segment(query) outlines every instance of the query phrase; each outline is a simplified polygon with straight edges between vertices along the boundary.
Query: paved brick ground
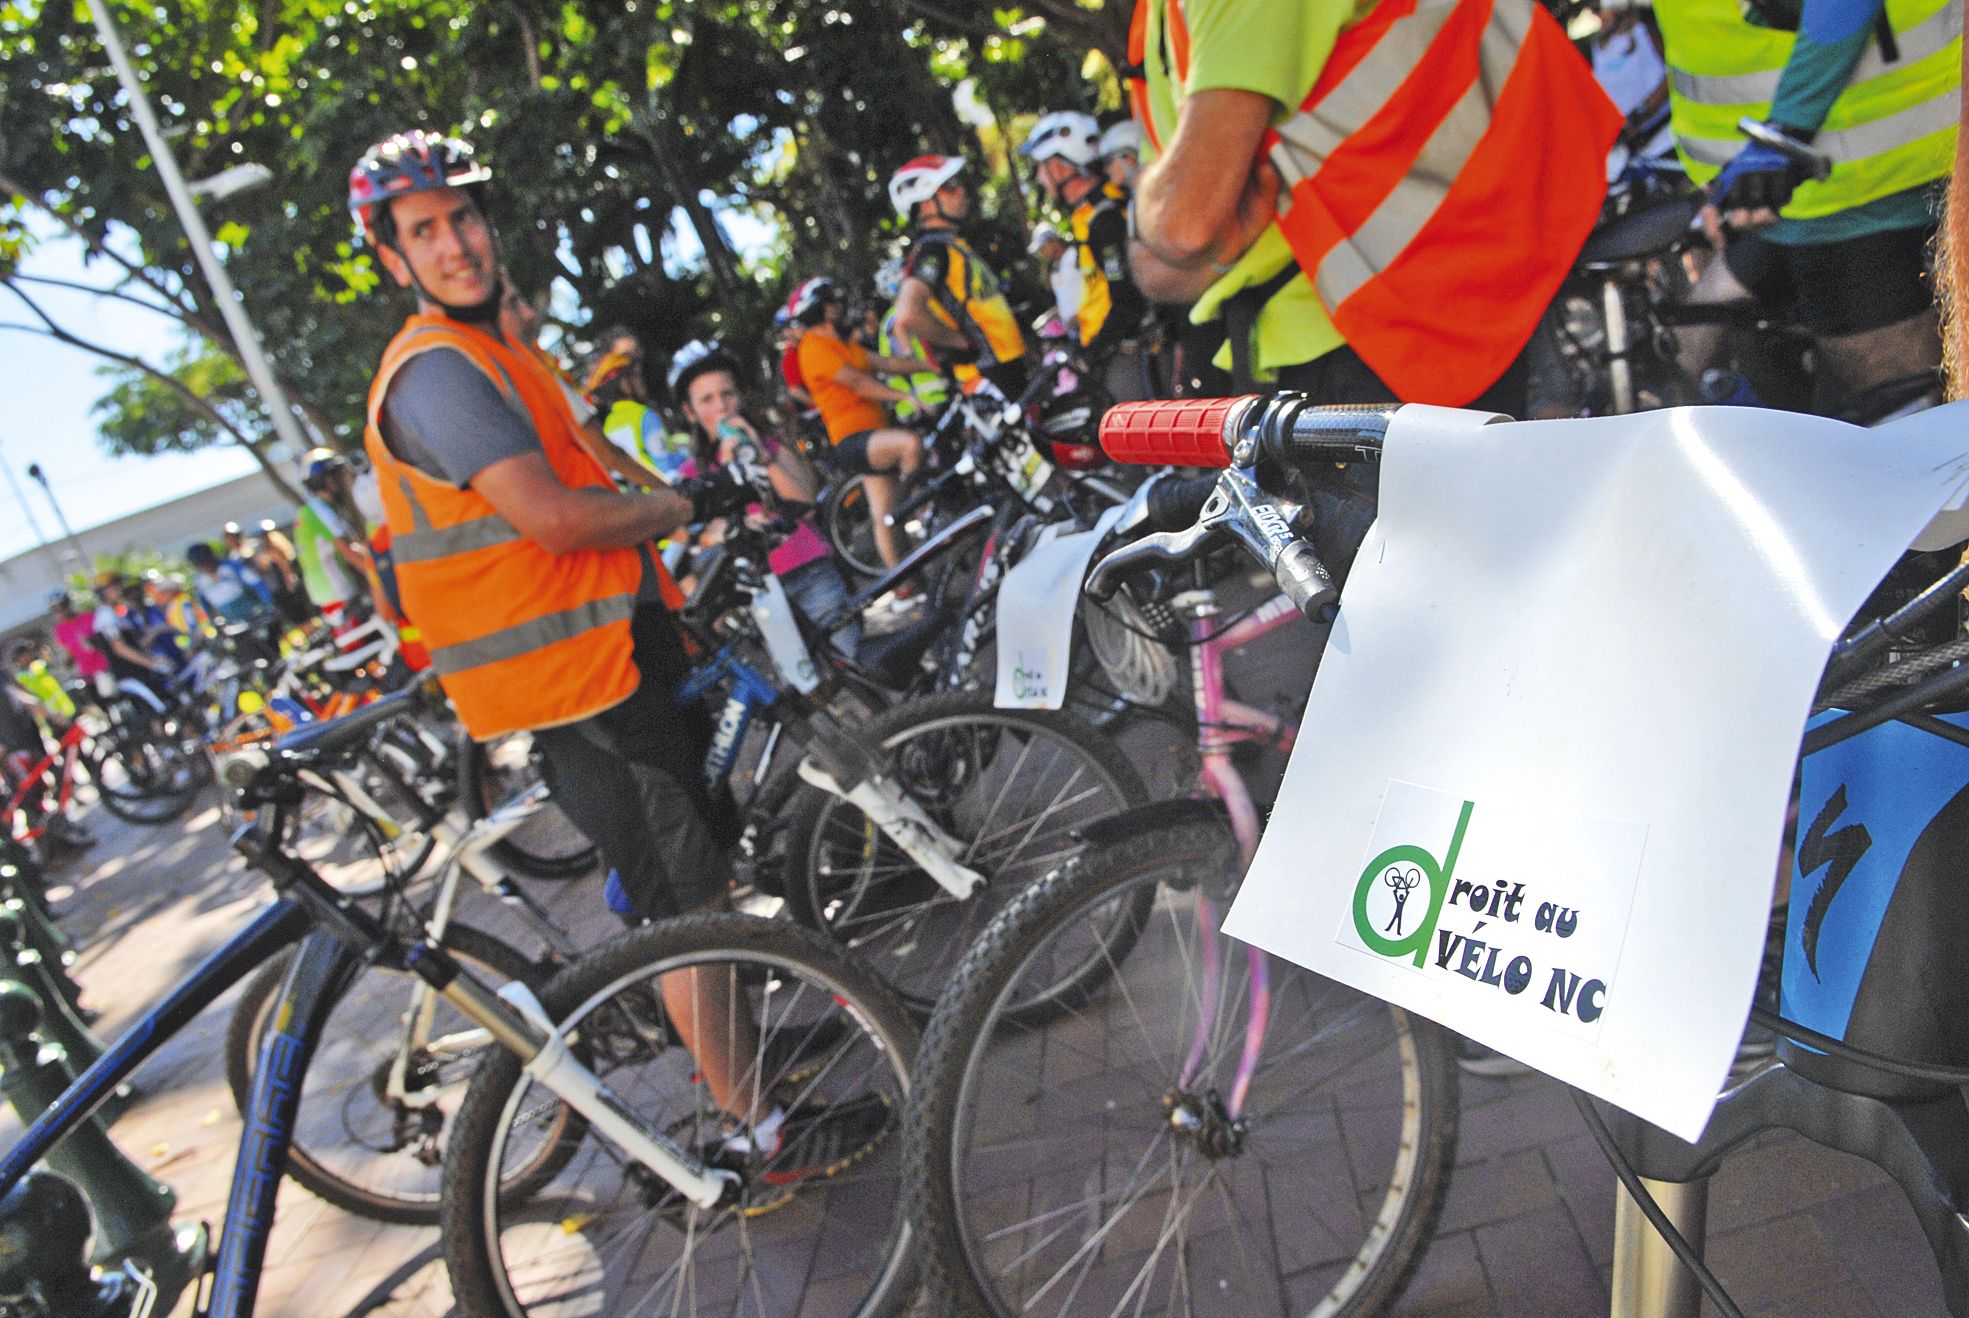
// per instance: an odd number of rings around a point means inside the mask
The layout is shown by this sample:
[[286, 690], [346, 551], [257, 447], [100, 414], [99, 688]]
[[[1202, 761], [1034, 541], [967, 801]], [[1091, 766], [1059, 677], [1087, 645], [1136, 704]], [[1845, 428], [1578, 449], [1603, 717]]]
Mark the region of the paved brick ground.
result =
[[[1586, 1315], [1606, 1312], [1614, 1184], [1563, 1092], [1549, 1081], [1465, 1080], [1460, 1158], [1437, 1239], [1398, 1312], [1419, 1315]], [[1858, 1161], [1779, 1135], [1730, 1161], [1712, 1189], [1710, 1257], [1747, 1311], [1776, 1315], [1922, 1315], [1943, 1313], [1934, 1267], [1909, 1210], [1881, 1173]], [[264, 900], [264, 885], [225, 854], [214, 809], [202, 806], [180, 825], [138, 831], [97, 813], [87, 821], [102, 839], [96, 849], [52, 874], [56, 912], [85, 948], [77, 974], [103, 1018], [98, 1031], [112, 1037]], [[453, 1312], [435, 1229], [387, 1227], [344, 1215], [291, 1184], [283, 1191], [261, 1311], [304, 1318], [434, 1318]], [[182, 1217], [216, 1219], [226, 1194], [238, 1124], [225, 1089], [220, 1051], [229, 1004], [221, 1004], [165, 1048], [139, 1076], [147, 1097], [114, 1128], [117, 1140], [137, 1163], [176, 1187]], [[480, 900], [469, 917], [496, 927], [499, 913]], [[592, 887], [571, 884], [567, 900], [593, 900]]]

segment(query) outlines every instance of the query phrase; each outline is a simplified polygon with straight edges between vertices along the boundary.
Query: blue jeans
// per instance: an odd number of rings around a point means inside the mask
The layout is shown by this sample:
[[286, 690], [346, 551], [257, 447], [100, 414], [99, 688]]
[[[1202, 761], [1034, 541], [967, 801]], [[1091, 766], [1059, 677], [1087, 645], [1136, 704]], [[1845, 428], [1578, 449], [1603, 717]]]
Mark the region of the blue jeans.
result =
[[[843, 609], [853, 597], [833, 558], [819, 558], [781, 575], [780, 579], [790, 601], [803, 617], [811, 623], [817, 624]], [[854, 658], [862, 639], [862, 627], [858, 616], [853, 618], [830, 634], [829, 642], [843, 657]]]

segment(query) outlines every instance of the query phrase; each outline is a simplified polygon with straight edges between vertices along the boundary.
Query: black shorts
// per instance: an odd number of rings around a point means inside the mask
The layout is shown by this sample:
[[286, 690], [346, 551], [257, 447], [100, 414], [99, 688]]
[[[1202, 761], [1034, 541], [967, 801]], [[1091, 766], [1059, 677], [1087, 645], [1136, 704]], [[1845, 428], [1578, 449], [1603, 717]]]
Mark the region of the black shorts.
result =
[[842, 438], [832, 449], [831, 462], [841, 473], [861, 475], [887, 474], [871, 466], [869, 455], [869, 443], [876, 431], [870, 429], [856, 432]]
[[617, 871], [638, 918], [663, 918], [715, 906], [725, 897], [732, 877], [727, 852], [739, 833], [735, 812], [723, 792], [714, 797], [703, 781], [703, 761], [711, 739], [710, 717], [700, 705], [677, 705], [674, 695], [690, 668], [675, 621], [661, 607], [638, 606], [632, 621], [634, 659], [642, 678], [636, 691], [623, 702], [579, 722], [534, 732], [534, 743], [544, 756], [545, 775], [557, 805], [597, 846], [609, 867]]
[[1934, 295], [1929, 266], [1929, 250], [1936, 226], [1928, 226], [1891, 230], [1821, 244], [1780, 244], [1753, 233], [1733, 237], [1723, 252], [1730, 271], [1760, 302], [1774, 308], [1787, 308], [1807, 331], [1818, 336], [1844, 336], [1884, 328], [1930, 309]]

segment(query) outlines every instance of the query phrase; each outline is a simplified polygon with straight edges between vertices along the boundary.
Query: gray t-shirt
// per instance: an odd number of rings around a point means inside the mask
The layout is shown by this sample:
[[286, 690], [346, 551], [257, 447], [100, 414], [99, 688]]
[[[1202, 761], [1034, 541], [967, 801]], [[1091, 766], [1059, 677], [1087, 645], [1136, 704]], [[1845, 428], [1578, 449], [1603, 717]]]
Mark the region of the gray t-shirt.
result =
[[433, 348], [408, 359], [392, 378], [381, 413], [380, 433], [395, 456], [426, 474], [464, 488], [480, 470], [506, 457], [543, 450], [529, 420], [517, 411], [481, 369], [460, 352], [447, 348]]

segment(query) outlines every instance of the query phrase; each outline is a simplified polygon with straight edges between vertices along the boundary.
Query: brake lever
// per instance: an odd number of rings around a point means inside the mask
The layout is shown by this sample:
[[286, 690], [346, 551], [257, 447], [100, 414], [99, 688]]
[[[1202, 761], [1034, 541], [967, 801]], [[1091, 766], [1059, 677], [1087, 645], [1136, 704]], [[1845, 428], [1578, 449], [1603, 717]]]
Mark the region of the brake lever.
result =
[[1243, 548], [1272, 572], [1281, 590], [1309, 620], [1329, 623], [1337, 611], [1339, 590], [1310, 547], [1291, 530], [1291, 523], [1304, 511], [1298, 504], [1276, 502], [1257, 485], [1249, 467], [1232, 467], [1220, 473], [1216, 490], [1204, 507], [1199, 524], [1222, 525]]
[[1093, 567], [1083, 591], [1098, 602], [1110, 599], [1120, 585], [1120, 577], [1150, 563], [1180, 562], [1197, 556], [1214, 536], [1227, 535], [1272, 573], [1280, 589], [1309, 620], [1330, 623], [1338, 610], [1339, 590], [1310, 547], [1293, 532], [1290, 523], [1304, 511], [1296, 504], [1277, 502], [1257, 484], [1250, 465], [1228, 468], [1218, 473], [1217, 482], [1193, 526], [1181, 532], [1158, 532], [1108, 553]]
[[[1105, 554], [1092, 569], [1083, 587], [1083, 593], [1091, 599], [1103, 603], [1112, 598], [1122, 583], [1122, 578], [1153, 564], [1185, 562], [1202, 552], [1207, 542], [1218, 534], [1219, 527], [1200, 518], [1197, 523], [1183, 531], [1156, 532]], [[1212, 502], [1219, 496], [1212, 494]]]

